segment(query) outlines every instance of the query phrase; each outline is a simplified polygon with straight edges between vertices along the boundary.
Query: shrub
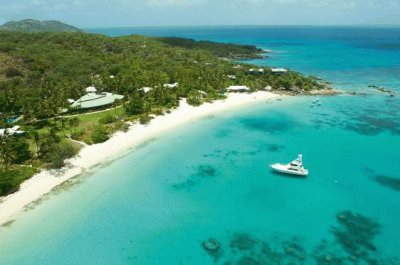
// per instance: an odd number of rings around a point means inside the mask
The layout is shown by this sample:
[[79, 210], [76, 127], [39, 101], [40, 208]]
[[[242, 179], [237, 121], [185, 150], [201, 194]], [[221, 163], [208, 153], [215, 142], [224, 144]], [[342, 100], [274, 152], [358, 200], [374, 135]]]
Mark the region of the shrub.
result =
[[25, 180], [28, 179], [38, 172], [38, 170], [34, 167], [24, 167], [20, 166], [16, 167], [4, 167], [0, 166], [0, 196], [4, 196], [14, 192], [18, 191], [21, 183]]
[[125, 105], [125, 110], [128, 115], [137, 115], [143, 113], [145, 110], [145, 105], [142, 98], [138, 95], [136, 94], [135, 93], [130, 101], [130, 102]]
[[108, 114], [107, 115], [99, 119], [99, 123], [102, 124], [109, 124], [114, 122], [118, 120], [117, 119], [114, 115]]
[[29, 150], [29, 145], [24, 139], [13, 136], [8, 136], [10, 137], [2, 138], [0, 137], [1, 142], [0, 143], [0, 161], [2, 161], [7, 164], [19, 164], [23, 163], [28, 160], [31, 159], [32, 155], [30, 151]]
[[98, 127], [95, 127], [92, 133], [91, 138], [92, 142], [95, 143], [101, 143], [106, 141], [110, 138], [109, 137], [108, 133], [105, 127], [101, 126], [96, 126]]
[[49, 167], [52, 168], [60, 168], [64, 166], [65, 165], [64, 161], [69, 158], [73, 157], [77, 152], [70, 143], [64, 142], [62, 142], [57, 144], [53, 144], [48, 150], [48, 151], [44, 156], [44, 161], [49, 163]]
[[116, 123], [114, 128], [115, 128], [116, 131], [120, 131], [127, 132], [129, 129], [129, 125], [126, 123], [121, 121]]
[[201, 94], [197, 92], [192, 92], [194, 91], [190, 92], [187, 98], [187, 103], [193, 106], [198, 106], [202, 104], [203, 103], [202, 100]]
[[146, 114], [144, 114], [140, 116], [139, 120], [140, 124], [144, 125], [149, 123], [151, 121], [151, 117]]
[[7, 78], [18, 77], [23, 76], [23, 72], [20, 70], [14, 67], [9, 67], [5, 69], [5, 75]]

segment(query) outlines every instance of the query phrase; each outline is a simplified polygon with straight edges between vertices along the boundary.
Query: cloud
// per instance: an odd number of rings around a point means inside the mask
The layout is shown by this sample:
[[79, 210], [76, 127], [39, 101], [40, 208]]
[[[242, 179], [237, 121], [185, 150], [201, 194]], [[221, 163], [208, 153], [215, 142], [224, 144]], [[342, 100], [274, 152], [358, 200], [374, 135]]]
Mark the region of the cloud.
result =
[[347, 9], [351, 9], [367, 7], [374, 8], [378, 8], [395, 7], [400, 8], [400, 0], [388, 0], [384, 1], [378, 0], [234, 0], [232, 1], [238, 5], [244, 4], [260, 6], [277, 5], [283, 5], [300, 6], [306, 6], [310, 8], [324, 8]]
[[205, 4], [209, 1], [207, 0], [148, 0], [144, 2], [146, 5], [155, 7], [172, 6], [183, 6], [200, 5]]

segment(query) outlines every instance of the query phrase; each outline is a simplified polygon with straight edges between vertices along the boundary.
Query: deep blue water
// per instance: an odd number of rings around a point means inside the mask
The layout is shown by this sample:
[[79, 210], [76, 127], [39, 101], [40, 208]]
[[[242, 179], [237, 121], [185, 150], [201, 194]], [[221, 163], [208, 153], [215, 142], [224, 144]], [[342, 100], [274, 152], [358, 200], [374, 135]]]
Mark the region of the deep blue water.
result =
[[[400, 93], [399, 68], [400, 64], [399, 29], [392, 28], [272, 27], [240, 27], [236, 28], [178, 28], [100, 29], [95, 32], [113, 35], [137, 33], [151, 35], [169, 35], [238, 43], [251, 43], [272, 51], [270, 59], [257, 61], [255, 63], [291, 68], [309, 74], [315, 74], [342, 88], [367, 92], [364, 96], [341, 95], [334, 97], [320, 97], [323, 106], [310, 108], [313, 97], [286, 98], [281, 101], [274, 100], [206, 117], [196, 122], [159, 136], [127, 153], [124, 157], [98, 167], [57, 190], [31, 210], [25, 212], [10, 226], [0, 228], [0, 264], [208, 264], [400, 264], [400, 105], [399, 94], [392, 98], [367, 87], [370, 83], [388, 87]], [[306, 178], [292, 178], [272, 173], [266, 165], [278, 161], [289, 161], [299, 153], [303, 152], [305, 164], [311, 174]], [[207, 252], [201, 244], [209, 238], [215, 238], [222, 245], [218, 252]]]

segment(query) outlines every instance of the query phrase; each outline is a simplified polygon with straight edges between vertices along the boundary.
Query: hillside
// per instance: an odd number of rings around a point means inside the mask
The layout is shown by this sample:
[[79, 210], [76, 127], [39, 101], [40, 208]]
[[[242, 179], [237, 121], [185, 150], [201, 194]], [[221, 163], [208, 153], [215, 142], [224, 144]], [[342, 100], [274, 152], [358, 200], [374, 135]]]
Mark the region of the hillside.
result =
[[192, 39], [188, 39], [175, 37], [161, 37], [157, 39], [163, 42], [172, 46], [180, 47], [190, 49], [201, 49], [211, 51], [215, 55], [222, 58], [237, 59], [258, 59], [265, 58], [264, 51], [252, 45], [244, 45], [224, 43], [218, 43], [207, 41], [196, 41]]
[[[100, 35], [81, 33], [29, 33], [0, 31], [0, 97], [1, 107], [0, 112], [9, 113], [24, 110], [25, 117], [35, 117], [39, 118], [55, 116], [60, 108], [67, 107], [67, 99], [82, 96], [84, 87], [94, 83], [93, 76], [99, 77], [97, 86], [104, 90], [118, 93], [129, 97], [142, 87], [154, 87], [168, 82], [172, 83], [177, 82], [181, 85], [178, 90], [168, 97], [174, 98], [173, 105], [181, 97], [187, 97], [192, 91], [205, 90], [211, 99], [217, 97], [223, 88], [235, 84], [246, 85], [255, 90], [262, 89], [268, 85], [273, 87], [290, 89], [293, 87], [308, 90], [319, 86], [315, 80], [290, 71], [282, 76], [273, 75], [267, 67], [263, 75], [250, 74], [248, 70], [255, 66], [243, 64], [239, 69], [234, 67], [237, 63], [222, 59], [215, 55], [219, 53], [221, 49], [219, 44], [209, 44], [205, 47], [199, 48], [194, 47], [188, 48], [181, 47], [156, 38], [137, 36], [128, 36], [113, 38]], [[236, 80], [229, 79], [228, 75], [236, 75]], [[115, 75], [116, 79], [108, 80], [110, 75]], [[164, 105], [169, 100], [162, 100]]]
[[0, 26], [0, 30], [12, 31], [33, 32], [77, 32], [81, 31], [81, 30], [73, 26], [57, 21], [42, 21], [30, 19], [24, 19], [26, 20], [8, 22]]

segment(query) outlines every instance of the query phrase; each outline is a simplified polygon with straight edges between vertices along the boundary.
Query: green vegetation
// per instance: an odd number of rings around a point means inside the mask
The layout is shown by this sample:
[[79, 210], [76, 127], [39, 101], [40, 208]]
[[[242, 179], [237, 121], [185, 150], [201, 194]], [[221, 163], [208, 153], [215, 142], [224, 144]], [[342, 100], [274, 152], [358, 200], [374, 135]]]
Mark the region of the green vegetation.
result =
[[35, 32], [77, 32], [82, 31], [77, 28], [73, 26], [62, 23], [58, 21], [41, 21], [30, 19], [24, 19], [26, 20], [8, 22], [1, 26], [0, 25], [0, 30], [14, 31]]
[[[89, 144], [104, 142], [115, 132], [128, 130], [127, 121], [138, 121], [142, 124], [147, 124], [154, 115], [161, 115], [178, 106], [180, 99], [187, 98], [188, 103], [195, 106], [225, 97], [226, 88], [231, 85], [246, 85], [254, 91], [263, 89], [267, 86], [292, 93], [304, 93], [308, 90], [322, 88], [315, 78], [306, 77], [291, 71], [281, 75], [273, 74], [270, 68], [262, 67], [263, 71], [255, 73], [248, 70], [257, 66], [234, 62], [226, 59], [257, 58], [261, 51], [253, 46], [199, 42], [177, 38], [155, 38], [139, 36], [126, 36], [113, 38], [99, 35], [78, 32], [70, 33], [59, 33], [55, 32], [35, 33], [0, 31], [0, 128], [11, 127], [6, 120], [16, 115], [23, 117], [18, 123], [27, 134], [18, 136], [6, 136], [0, 138], [0, 171], [1, 195], [17, 190], [19, 183], [33, 174], [38, 167], [59, 168], [64, 166], [64, 160], [75, 155], [79, 148], [79, 141]], [[98, 110], [92, 113], [85, 113], [70, 109], [68, 99], [77, 99], [85, 93], [84, 88], [93, 84], [100, 92], [110, 92], [124, 95], [124, 100], [115, 103], [109, 110]], [[152, 89], [143, 90], [144, 86]], [[174, 83], [178, 86], [167, 86]]]
[[162, 42], [174, 46], [189, 49], [199, 50], [203, 50], [208, 51], [217, 56], [222, 58], [239, 59], [256, 59], [266, 57], [262, 56], [263, 50], [256, 47], [252, 45], [243, 45], [224, 43], [218, 43], [207, 41], [197, 41], [190, 39], [181, 38], [175, 37], [165, 37], [161, 38], [157, 38]]
[[100, 126], [96, 126], [93, 131], [92, 134], [91, 138], [93, 143], [101, 143], [107, 141], [109, 138], [108, 133], [105, 127], [98, 125]]
[[22, 182], [28, 179], [38, 172], [38, 169], [34, 167], [18, 166], [8, 167], [4, 167], [0, 166], [0, 196], [3, 196], [14, 192], [19, 190], [19, 187]]

